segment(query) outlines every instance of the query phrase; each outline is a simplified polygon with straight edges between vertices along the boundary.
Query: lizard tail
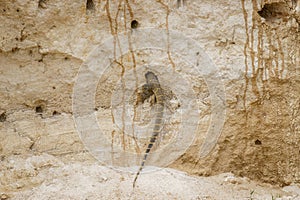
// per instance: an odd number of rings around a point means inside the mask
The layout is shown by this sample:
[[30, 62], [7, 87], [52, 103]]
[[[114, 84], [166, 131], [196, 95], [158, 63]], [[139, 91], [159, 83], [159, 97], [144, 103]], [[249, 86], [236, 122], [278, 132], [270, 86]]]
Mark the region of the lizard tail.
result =
[[135, 188], [135, 184], [139, 175], [142, 170], [143, 167], [141, 165], [135, 177], [133, 184], [133, 188]]
[[144, 155], [144, 157], [141, 164], [139, 169], [137, 173], [133, 182], [133, 189], [135, 186], [135, 184], [139, 175], [141, 172], [145, 164], [145, 162], [150, 151], [152, 147], [155, 142], [158, 135], [159, 134], [156, 134], [152, 135], [152, 136], [150, 140], [150, 143], [149, 143], [146, 151]]

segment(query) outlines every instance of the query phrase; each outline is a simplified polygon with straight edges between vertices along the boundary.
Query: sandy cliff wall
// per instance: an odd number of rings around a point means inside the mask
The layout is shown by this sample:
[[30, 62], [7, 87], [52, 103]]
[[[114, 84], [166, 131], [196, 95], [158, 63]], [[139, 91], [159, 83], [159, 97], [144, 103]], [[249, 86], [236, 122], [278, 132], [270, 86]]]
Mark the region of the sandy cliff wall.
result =
[[[299, 1], [198, 1], [194, 0], [178, 1], [108, 1], [96, 0], [58, 1], [42, 0], [28, 1], [20, 0], [12, 1], [0, 0], [0, 17], [1, 23], [0, 36], [0, 153], [2, 161], [14, 154], [24, 155], [46, 153], [69, 160], [73, 158], [85, 160], [92, 159], [78, 135], [73, 118], [72, 102], [73, 88], [80, 66], [90, 60], [89, 53], [106, 40], [119, 41], [116, 35], [128, 31], [137, 34], [139, 30], [150, 27], [154, 29], [175, 30], [187, 38], [197, 41], [203, 52], [209, 57], [216, 68], [214, 72], [204, 77], [191, 77], [191, 83], [202, 109], [200, 127], [195, 134], [195, 139], [186, 152], [169, 166], [197, 175], [212, 175], [224, 172], [230, 172], [261, 181], [284, 185], [300, 182], [300, 67], [299, 63], [300, 51], [300, 25]], [[127, 71], [156, 59], [158, 64], [165, 63], [171, 70], [174, 66], [180, 76], [183, 70], [175, 67], [181, 62], [181, 54], [159, 53], [148, 50], [138, 53], [126, 52], [122, 54], [122, 59], [118, 58], [124, 68], [116, 67], [121, 64], [113, 63], [111, 69], [105, 71], [104, 78], [100, 80], [97, 91], [95, 108], [98, 112], [110, 113], [113, 87], [122, 74], [121, 69]], [[222, 105], [226, 107], [221, 134], [214, 148], [204, 157], [200, 157], [199, 153], [207, 135], [211, 114], [212, 102], [206, 81], [207, 76], [212, 82], [222, 82], [226, 96], [222, 97]], [[104, 124], [104, 129], [111, 130], [111, 124]], [[99, 113], [100, 121], [108, 118]], [[181, 65], [188, 68], [187, 61]], [[111, 78], [111, 82], [106, 81], [105, 77]], [[195, 59], [200, 53], [194, 52]], [[118, 41], [114, 47], [118, 50]], [[139, 24], [132, 23], [135, 19]], [[197, 66], [202, 69], [207, 66]], [[110, 55], [112, 59], [117, 55]]]

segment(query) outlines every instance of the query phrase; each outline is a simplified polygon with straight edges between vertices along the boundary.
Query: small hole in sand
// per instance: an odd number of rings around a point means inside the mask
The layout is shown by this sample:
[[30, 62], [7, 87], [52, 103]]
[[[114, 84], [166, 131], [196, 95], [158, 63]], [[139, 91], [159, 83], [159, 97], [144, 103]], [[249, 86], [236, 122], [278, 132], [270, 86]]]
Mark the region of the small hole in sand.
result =
[[95, 8], [95, 5], [93, 1], [94, 0], [87, 0], [86, 5], [86, 10], [91, 10], [92, 12]]
[[0, 117], [0, 122], [2, 122], [6, 121], [6, 113], [5, 112], [1, 114]]
[[56, 111], [53, 111], [52, 115], [54, 116], [55, 115], [59, 115], [60, 113]]
[[261, 141], [257, 139], [255, 142], [255, 145], [261, 145], [263, 143]]
[[35, 107], [36, 114], [37, 113], [42, 113], [43, 111], [42, 107], [40, 106], [39, 106]]
[[138, 28], [139, 24], [137, 20], [132, 20], [131, 23], [131, 28], [134, 29]]

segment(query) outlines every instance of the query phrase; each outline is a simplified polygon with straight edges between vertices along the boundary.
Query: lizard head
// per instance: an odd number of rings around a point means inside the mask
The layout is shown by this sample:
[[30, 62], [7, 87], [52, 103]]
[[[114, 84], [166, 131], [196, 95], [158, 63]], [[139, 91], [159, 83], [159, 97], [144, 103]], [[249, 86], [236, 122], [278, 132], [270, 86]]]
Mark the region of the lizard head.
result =
[[153, 72], [149, 71], [145, 74], [145, 77], [148, 85], [149, 84], [159, 84], [158, 78], [157, 77]]

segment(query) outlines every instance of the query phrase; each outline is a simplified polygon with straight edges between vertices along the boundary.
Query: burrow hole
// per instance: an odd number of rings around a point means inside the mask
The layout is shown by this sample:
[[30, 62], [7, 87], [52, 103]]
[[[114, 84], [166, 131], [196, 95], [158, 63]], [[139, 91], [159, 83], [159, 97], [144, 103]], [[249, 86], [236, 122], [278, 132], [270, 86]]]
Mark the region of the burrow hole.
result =
[[48, 0], [39, 0], [38, 4], [38, 8], [46, 9], [47, 7], [46, 3], [48, 3], [46, 1]]
[[134, 29], [138, 28], [139, 24], [137, 20], [132, 20], [131, 23], [131, 28]]
[[95, 5], [93, 1], [94, 0], [87, 0], [86, 3], [86, 9], [87, 11], [91, 11], [95, 10]]
[[43, 113], [43, 109], [42, 106], [36, 106], [35, 108], [35, 112], [39, 114]]
[[261, 141], [257, 139], [255, 142], [255, 145], [261, 145], [263, 143]]
[[4, 111], [0, 116], [0, 122], [2, 122], [6, 121], [6, 113]]

